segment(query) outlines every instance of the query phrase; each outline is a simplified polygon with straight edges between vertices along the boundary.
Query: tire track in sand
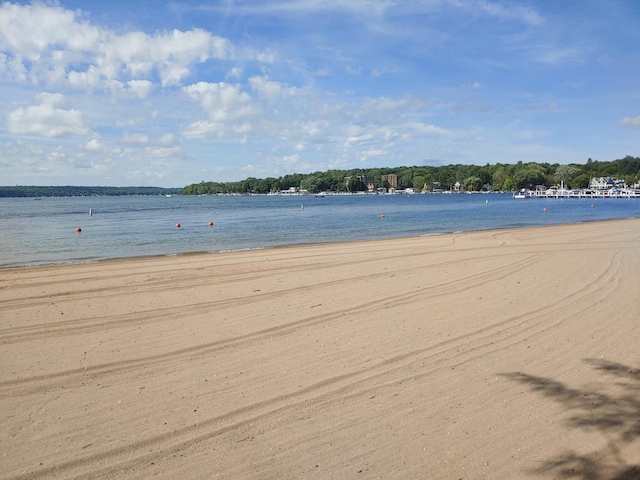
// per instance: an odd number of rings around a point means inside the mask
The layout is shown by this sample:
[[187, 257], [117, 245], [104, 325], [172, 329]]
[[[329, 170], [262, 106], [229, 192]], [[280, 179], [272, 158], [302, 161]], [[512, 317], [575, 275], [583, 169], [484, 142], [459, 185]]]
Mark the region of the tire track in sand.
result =
[[[373, 305], [369, 302], [358, 304], [351, 307], [302, 318], [302, 319], [251, 332], [247, 334], [218, 340], [155, 355], [94, 365], [43, 375], [0, 381], [0, 394], [5, 395], [13, 387], [19, 387], [23, 394], [25, 390], [35, 393], [53, 387], [79, 382], [89, 374], [94, 377], [162, 363], [178, 361], [186, 356], [205, 356], [217, 351], [259, 339], [291, 333], [303, 327], [332, 322], [346, 315], [379, 308], [383, 305], [395, 305], [408, 302], [427, 293], [433, 296], [450, 294], [457, 291], [463, 291], [469, 288], [469, 283], [481, 283], [487, 280], [502, 278], [524, 269], [536, 261], [539, 255], [533, 254], [493, 269], [456, 278], [414, 291], [385, 297]], [[21, 337], [24, 341], [33, 338], [33, 334], [25, 334]], [[235, 304], [242, 300], [230, 299], [224, 303]], [[281, 291], [262, 295], [280, 295]], [[335, 283], [340, 284], [348, 280], [340, 280]], [[322, 282], [325, 286], [333, 282]], [[295, 292], [300, 290], [295, 288], [290, 291]], [[313, 285], [306, 287], [313, 290]], [[95, 329], [103, 329], [99, 325]], [[193, 307], [199, 312], [199, 308]]]
[[[392, 383], [396, 384], [420, 377], [431, 375], [436, 371], [466, 362], [495, 349], [508, 348], [513, 342], [522, 341], [522, 336], [545, 332], [552, 327], [545, 319], [548, 315], [562, 310], [568, 299], [572, 305], [581, 305], [585, 309], [607, 295], [616, 288], [615, 277], [621, 261], [621, 251], [612, 257], [607, 268], [595, 279], [570, 296], [549, 305], [506, 319], [498, 325], [493, 325], [425, 348], [404, 353], [384, 360], [360, 370], [339, 375], [320, 381], [298, 390], [250, 404], [188, 426], [125, 444], [119, 447], [66, 461], [44, 468], [15, 475], [14, 479], [43, 478], [60, 475], [82, 478], [108, 478], [115, 474], [131, 474], [159, 455], [165, 457], [231, 431], [283, 413], [291, 409], [308, 409], [321, 403], [338, 402], [344, 399], [374, 391]], [[441, 359], [440, 363], [432, 364], [422, 371], [399, 377], [398, 373], [411, 368], [415, 363], [437, 358]], [[526, 317], [533, 321], [525, 328], [510, 333], [503, 329], [501, 335], [496, 336], [496, 330], [510, 324], [521, 322]]]

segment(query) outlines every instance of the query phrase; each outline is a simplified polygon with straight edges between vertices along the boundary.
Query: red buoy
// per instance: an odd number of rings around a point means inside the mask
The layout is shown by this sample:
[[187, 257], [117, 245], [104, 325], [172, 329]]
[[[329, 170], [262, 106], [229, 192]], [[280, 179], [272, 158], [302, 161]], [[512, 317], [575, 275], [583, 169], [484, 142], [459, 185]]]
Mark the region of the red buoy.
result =
[[386, 215], [382, 214], [381, 213], [380, 218], [385, 218], [385, 216]]
[[76, 232], [79, 233], [82, 231], [80, 227], [76, 227]]
[[211, 221], [209, 221], [208, 224], [209, 226], [213, 226], [213, 222]]
[[181, 224], [180, 223], [176, 223], [175, 226], [176, 228], [180, 228], [181, 226]]

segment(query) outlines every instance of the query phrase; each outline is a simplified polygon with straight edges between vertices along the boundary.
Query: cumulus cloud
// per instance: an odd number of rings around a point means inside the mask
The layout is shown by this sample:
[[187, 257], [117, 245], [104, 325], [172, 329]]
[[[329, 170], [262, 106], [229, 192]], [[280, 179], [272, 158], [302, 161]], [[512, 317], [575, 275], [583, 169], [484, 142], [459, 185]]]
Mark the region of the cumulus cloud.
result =
[[99, 28], [93, 27], [85, 20], [79, 19], [76, 12], [61, 7], [38, 2], [30, 5], [21, 5], [5, 2], [0, 8], [0, 48], [4, 51], [8, 51], [19, 58], [25, 58], [32, 61], [40, 60], [45, 51], [52, 55], [52, 50], [73, 52], [93, 49], [103, 35]]
[[[178, 86], [193, 73], [194, 65], [208, 61], [244, 57], [266, 62], [275, 60], [272, 52], [255, 51], [245, 48], [238, 50], [227, 40], [202, 29], [161, 31], [150, 34], [138, 31], [123, 33], [92, 25], [82, 11], [73, 11], [54, 4], [36, 3], [29, 5], [19, 5], [6, 2], [0, 6], [0, 75], [14, 81], [46, 84], [65, 83], [75, 88], [91, 90], [104, 89], [108, 91], [114, 91], [114, 80], [127, 85], [132, 93], [144, 99], [151, 91], [149, 82], [157, 78], [162, 87]], [[240, 69], [232, 69], [231, 74], [239, 76]]]
[[105, 151], [106, 150], [106, 146], [97, 139], [95, 138], [86, 143], [84, 148], [88, 151], [95, 152]]
[[240, 84], [230, 84], [223, 82], [215, 83], [199, 82], [195, 84], [183, 88], [185, 92], [191, 98], [200, 104], [202, 108], [208, 115], [210, 122], [219, 123], [231, 120], [236, 120], [248, 116], [255, 111], [251, 98], [248, 93], [244, 92]]
[[16, 109], [9, 113], [7, 117], [7, 130], [13, 134], [30, 134], [50, 138], [68, 135], [83, 135], [91, 132], [79, 110], [62, 108], [66, 98], [60, 94], [43, 93], [39, 96], [40, 104]]
[[181, 129], [181, 134], [188, 139], [200, 139], [212, 136], [219, 136], [223, 131], [224, 127], [222, 124], [214, 122], [203, 121], [196, 121]]
[[142, 99], [146, 98], [151, 92], [153, 89], [153, 85], [151, 81], [145, 80], [130, 80], [127, 84], [130, 91], [138, 97]]
[[249, 79], [249, 84], [251, 88], [258, 96], [267, 101], [273, 102], [283, 100], [283, 99], [297, 96], [303, 93], [300, 89], [294, 86], [290, 86], [280, 82], [269, 80], [268, 78], [255, 76]]

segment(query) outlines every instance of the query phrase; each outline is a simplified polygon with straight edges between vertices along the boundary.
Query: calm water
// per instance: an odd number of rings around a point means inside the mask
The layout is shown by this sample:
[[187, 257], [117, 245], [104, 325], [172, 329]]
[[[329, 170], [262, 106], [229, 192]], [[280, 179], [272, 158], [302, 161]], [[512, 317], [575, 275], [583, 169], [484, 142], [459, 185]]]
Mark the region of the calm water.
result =
[[[288, 196], [108, 197], [0, 199], [0, 222], [3, 234], [0, 240], [0, 267], [92, 261], [111, 258], [249, 249], [304, 243], [316, 243], [440, 234], [449, 232], [534, 226], [640, 216], [640, 199], [538, 199], [516, 200], [509, 194], [444, 195], [328, 196], [320, 199], [312, 196]], [[82, 233], [76, 233], [76, 227], [81, 227]]]

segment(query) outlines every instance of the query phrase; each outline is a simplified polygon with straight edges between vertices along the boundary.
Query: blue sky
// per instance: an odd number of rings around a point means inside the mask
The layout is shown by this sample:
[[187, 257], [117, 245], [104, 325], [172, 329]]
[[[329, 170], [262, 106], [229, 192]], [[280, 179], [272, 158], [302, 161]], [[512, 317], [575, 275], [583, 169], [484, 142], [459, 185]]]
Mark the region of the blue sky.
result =
[[205, 181], [228, 181], [326, 170], [410, 165], [483, 164], [527, 162], [585, 163], [588, 158], [606, 161], [640, 154], [640, 0], [571, 1], [433, 0], [348, 0], [94, 1], [0, 3], [0, 185], [148, 185], [174, 187]]

